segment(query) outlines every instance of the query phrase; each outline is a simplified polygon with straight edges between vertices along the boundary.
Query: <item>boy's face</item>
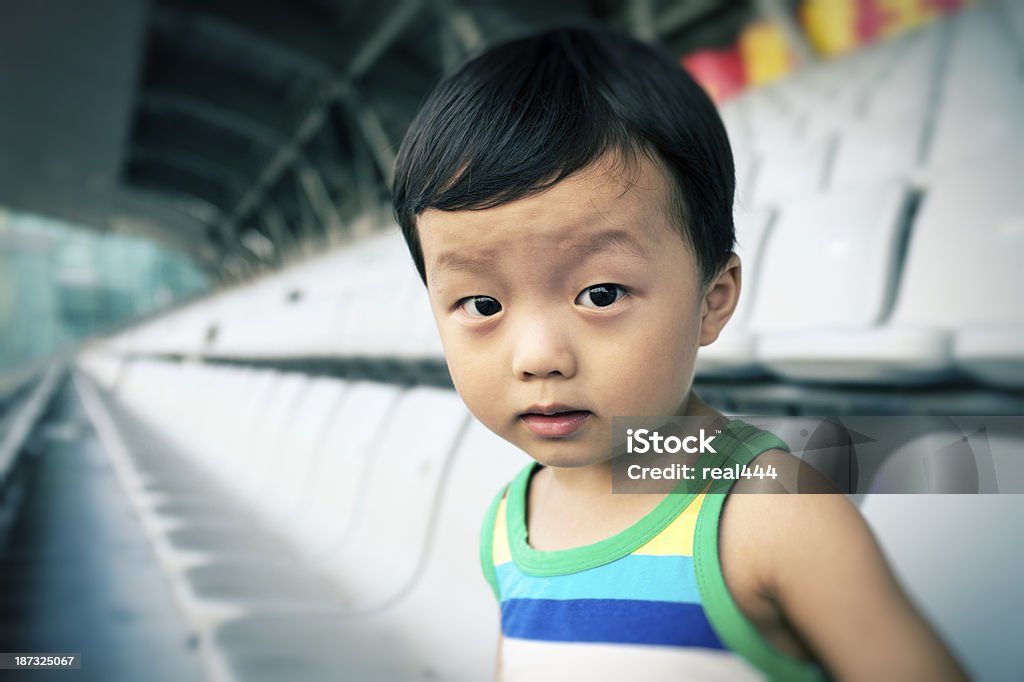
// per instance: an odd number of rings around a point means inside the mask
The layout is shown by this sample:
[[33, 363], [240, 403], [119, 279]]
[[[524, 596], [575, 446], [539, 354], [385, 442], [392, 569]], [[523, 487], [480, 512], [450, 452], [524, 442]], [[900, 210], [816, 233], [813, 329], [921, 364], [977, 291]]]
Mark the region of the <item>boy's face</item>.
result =
[[[430, 299], [454, 385], [472, 413], [486, 426], [545, 465], [561, 467], [587, 466], [611, 458], [611, 417], [685, 414], [697, 348], [714, 340], [734, 307], [739, 285], [738, 267], [731, 270], [724, 287], [711, 283], [707, 297], [701, 290], [696, 261], [668, 214], [669, 189], [663, 171], [644, 157], [633, 187], [605, 158], [541, 194], [489, 209], [447, 212], [429, 209], [417, 219]], [[545, 418], [526, 414], [555, 404], [578, 413]]]

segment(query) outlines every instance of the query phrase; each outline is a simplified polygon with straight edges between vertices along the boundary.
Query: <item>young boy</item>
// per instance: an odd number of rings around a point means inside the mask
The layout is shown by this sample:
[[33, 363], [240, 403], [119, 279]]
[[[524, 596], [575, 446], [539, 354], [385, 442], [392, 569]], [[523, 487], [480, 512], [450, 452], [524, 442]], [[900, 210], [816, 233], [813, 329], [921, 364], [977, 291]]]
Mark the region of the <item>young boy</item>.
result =
[[441, 82], [420, 108], [396, 159], [394, 210], [428, 292], [455, 388], [478, 420], [537, 460], [499, 493], [483, 524], [481, 562], [502, 606], [497, 675], [506, 680], [740, 680], [753, 679], [960, 680], [964, 672], [899, 589], [864, 521], [843, 494], [739, 495], [711, 494], [612, 494], [612, 417], [680, 415], [718, 420], [732, 441], [716, 436], [713, 443], [741, 461], [775, 466], [779, 483], [742, 481], [736, 491], [784, 491], [799, 465], [776, 437], [725, 417], [702, 402], [691, 389], [696, 350], [715, 341], [735, 308], [741, 288], [741, 266], [733, 248], [734, 168], [727, 136], [712, 102], [668, 55], [610, 30], [585, 26], [559, 29], [492, 48]]

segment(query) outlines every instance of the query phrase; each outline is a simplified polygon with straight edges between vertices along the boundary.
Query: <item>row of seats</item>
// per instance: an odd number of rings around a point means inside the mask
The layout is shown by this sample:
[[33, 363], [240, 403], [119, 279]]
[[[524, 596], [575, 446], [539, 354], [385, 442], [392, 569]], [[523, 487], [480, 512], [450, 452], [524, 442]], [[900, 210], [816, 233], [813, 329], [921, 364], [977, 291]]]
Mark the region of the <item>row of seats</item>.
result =
[[767, 371], [792, 380], [846, 383], [928, 383], [967, 375], [984, 384], [1014, 389], [1024, 386], [1024, 310], [1016, 299], [1024, 284], [1015, 256], [1024, 252], [1024, 199], [1016, 189], [1015, 163], [993, 161], [973, 166], [965, 166], [935, 178], [925, 195], [919, 197], [905, 184], [888, 180], [793, 202], [782, 211], [744, 214], [736, 222], [747, 293], [719, 341], [701, 350], [700, 371], [707, 376], [755, 375]]
[[932, 26], [877, 45], [850, 56], [805, 69], [775, 85], [749, 91], [723, 105], [722, 114], [732, 141], [737, 165], [738, 205], [743, 208], [777, 207], [790, 198], [843, 188], [888, 175], [924, 184], [933, 174], [948, 171], [963, 162], [994, 156], [1018, 158], [1023, 148], [1016, 127], [1024, 107], [1021, 37], [1005, 28], [1004, 12], [1024, 15], [1021, 4], [992, 2], [952, 16]]
[[417, 275], [396, 227], [384, 234], [376, 235], [351, 246], [268, 276], [247, 286], [230, 289], [133, 330], [113, 340], [111, 347], [123, 352], [199, 355], [248, 359], [346, 357], [440, 359], [442, 351], [425, 290]]
[[[388, 385], [226, 365], [141, 359], [127, 361], [95, 351], [81, 355], [78, 366], [104, 395], [124, 440], [132, 475], [123, 477], [144, 526], [154, 535], [158, 558], [185, 596], [180, 601], [222, 680], [325, 679], [400, 680], [424, 679], [475, 680], [490, 676], [497, 626], [496, 607], [478, 568], [478, 531], [483, 512], [494, 493], [528, 461], [526, 456], [472, 419], [453, 390]], [[875, 453], [881, 444], [855, 436], [859, 457], [851, 465], [846, 433], [819, 419], [779, 417], [762, 424], [788, 442], [793, 452], [842, 484], [854, 481], [869, 494], [855, 496], [881, 540], [907, 518], [928, 519], [952, 506], [948, 496], [921, 495], [893, 508], [888, 492], [909, 492], [921, 483], [932, 492], [1024, 492], [1019, 420], [990, 421], [982, 431], [971, 420], [921, 419], [893, 425], [890, 451]], [[901, 564], [947, 546], [940, 533], [893, 549], [896, 570], [957, 647], [966, 635], [962, 612], [950, 612], [949, 584], [920, 588], [926, 576]], [[985, 507], [973, 507], [957, 524], [993, 523]], [[986, 590], [1006, 590], [1006, 580], [980, 581]], [[846, 426], [854, 432], [875, 433], [871, 428], [854, 419]], [[109, 450], [109, 432], [98, 428]]]
[[[1024, 310], [1015, 299], [1024, 282], [1014, 255], [1024, 253], [1024, 197], [1016, 189], [1015, 162], [995, 160], [961, 167], [935, 177], [922, 195], [905, 182], [887, 179], [790, 201], [780, 209], [737, 213], [738, 250], [744, 264], [741, 305], [719, 339], [698, 353], [698, 378], [776, 376], [795, 381], [839, 383], [929, 383], [967, 376], [984, 385], [1014, 389], [1024, 386]], [[240, 358], [343, 357], [442, 359], [442, 351], [426, 295], [398, 233], [390, 233], [246, 288], [232, 291], [130, 332], [113, 343], [122, 350]], [[378, 259], [360, 258], [362, 253], [377, 253]]]
[[[472, 420], [454, 391], [423, 387], [410, 388], [265, 370], [186, 363], [138, 361], [121, 368], [107, 356], [88, 355], [79, 364], [122, 411], [121, 422], [140, 421], [147, 429], [131, 454], [139, 474], [135, 492], [146, 525], [159, 531], [165, 569], [181, 578], [195, 627], [205, 628], [223, 670], [236, 680], [278, 679], [285, 666], [294, 679], [329, 679], [330, 666], [352, 675], [364, 665], [375, 673], [345, 679], [411, 679], [429, 669], [436, 679], [483, 680], [492, 664], [496, 637], [493, 600], [478, 570], [479, 521], [493, 494], [527, 462], [526, 456]], [[224, 498], [237, 502], [243, 514], [226, 513]], [[381, 645], [386, 643], [394, 657], [381, 657]]]
[[[722, 110], [736, 150], [741, 185], [735, 220], [744, 267], [744, 290], [740, 306], [721, 338], [698, 354], [697, 378], [776, 377], [791, 381], [848, 384], [929, 384], [954, 380], [1013, 390], [1024, 388], [1024, 311], [1014, 293], [1024, 289], [1023, 270], [1013, 262], [1024, 241], [1024, 198], [1015, 186], [1022, 141], [1014, 126], [1024, 111], [1022, 52], [999, 22], [1000, 10], [1019, 15], [1017, 4], [988, 3], [966, 10], [925, 29], [804, 71], [778, 84], [745, 94]], [[202, 301], [121, 335], [109, 345], [115, 352], [227, 357], [245, 360], [299, 358], [379, 358], [444, 362], [426, 293], [395, 226], [384, 233]]]

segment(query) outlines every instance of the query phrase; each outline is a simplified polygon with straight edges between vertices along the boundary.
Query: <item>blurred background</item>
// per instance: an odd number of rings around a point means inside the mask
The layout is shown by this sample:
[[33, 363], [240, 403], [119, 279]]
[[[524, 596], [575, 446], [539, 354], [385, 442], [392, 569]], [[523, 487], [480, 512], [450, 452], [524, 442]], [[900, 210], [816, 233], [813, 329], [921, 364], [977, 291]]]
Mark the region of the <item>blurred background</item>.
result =
[[[391, 215], [389, 189], [395, 153], [418, 105], [442, 75], [486, 47], [576, 17], [589, 17], [666, 47], [715, 99], [730, 135], [737, 170], [736, 226], [744, 270], [744, 298], [725, 334], [699, 354], [695, 390], [728, 414], [772, 415], [792, 449], [849, 488], [908, 593], [977, 679], [1024, 679], [1024, 654], [1013, 644], [1024, 623], [1017, 538], [1024, 527], [1024, 432], [1011, 417], [1024, 415], [1023, 194], [1024, 4], [1011, 0], [583, 0], [570, 1], [124, 0], [4, 2], [0, 27], [0, 652], [81, 652], [80, 671], [34, 672], [33, 677], [77, 675], [96, 680], [488, 679], [493, 661], [497, 611], [478, 569], [477, 531], [486, 503], [528, 460], [472, 419], [453, 392], [426, 298]], [[833, 452], [834, 433], [813, 416], [915, 415], [889, 460], [895, 471], [919, 471], [913, 491], [872, 469], [850, 477], [853, 446]]]

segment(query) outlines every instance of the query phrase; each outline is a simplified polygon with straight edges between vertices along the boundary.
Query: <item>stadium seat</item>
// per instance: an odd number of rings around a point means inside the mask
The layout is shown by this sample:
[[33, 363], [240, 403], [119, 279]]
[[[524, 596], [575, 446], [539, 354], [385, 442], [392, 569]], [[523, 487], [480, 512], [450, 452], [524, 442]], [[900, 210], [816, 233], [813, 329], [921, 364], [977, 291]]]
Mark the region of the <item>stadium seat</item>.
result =
[[372, 464], [366, 484], [365, 501], [358, 509], [353, 531], [339, 551], [327, 558], [325, 568], [344, 590], [347, 607], [355, 611], [366, 611], [382, 607], [413, 581], [431, 532], [435, 528], [439, 488], [452, 454], [467, 425], [469, 416], [460, 398], [452, 391], [427, 387], [416, 387], [406, 390], [387, 419], [391, 427], [384, 430], [373, 445]]
[[1024, 155], [1024, 144], [1019, 133], [1019, 120], [1024, 107], [1024, 79], [1021, 75], [1022, 60], [1019, 42], [1003, 24], [1005, 19], [996, 2], [954, 16], [952, 43], [946, 64], [933, 141], [928, 160], [929, 168], [938, 173], [952, 170], [962, 162], [974, 162], [987, 158], [1018, 158]]
[[900, 178], [917, 178], [924, 132], [920, 125], [888, 123], [883, 126], [859, 123], [845, 128], [839, 138], [836, 153], [828, 183], [829, 189], [840, 189], [873, 182], [881, 178], [888, 177], [898, 182]]
[[398, 386], [362, 381], [352, 382], [336, 415], [332, 416], [321, 443], [323, 455], [318, 460], [308, 495], [296, 513], [283, 518], [279, 528], [296, 542], [314, 562], [318, 562], [345, 546], [366, 497], [376, 443], [393, 422], [397, 402], [402, 394]]
[[759, 336], [756, 354], [759, 362], [777, 374], [798, 380], [859, 381], [859, 377], [830, 356], [830, 348], [822, 339], [873, 328], [883, 320], [890, 305], [900, 265], [899, 255], [909, 194], [905, 185], [887, 180], [881, 183], [838, 190], [783, 206], [763, 257], [757, 296], [749, 325]]
[[265, 462], [265, 469], [254, 483], [252, 497], [257, 513], [269, 521], [281, 520], [296, 510], [307, 497], [312, 485], [312, 474], [318, 467], [320, 458], [331, 455], [323, 449], [324, 435], [330, 427], [330, 419], [337, 418], [339, 406], [343, 404], [347, 386], [344, 382], [326, 377], [318, 377], [310, 380], [300, 395], [278, 449]]
[[835, 138], [830, 136], [797, 143], [765, 152], [758, 167], [752, 190], [753, 194], [752, 203], [753, 208], [768, 207], [777, 207], [786, 200], [813, 195], [820, 191], [825, 183], [828, 164]]
[[[298, 678], [328, 676], [343, 668], [347, 676], [367, 680], [439, 679], [468, 682], [485, 678], [492, 674], [498, 627], [497, 605], [480, 571], [479, 552], [480, 519], [495, 493], [529, 461], [525, 454], [499, 438], [474, 420], [453, 458], [451, 469], [444, 482], [437, 527], [429, 555], [409, 591], [393, 604], [358, 619], [331, 613], [294, 615], [266, 613], [247, 615], [219, 627], [215, 639], [230, 671], [241, 680], [274, 680], [271, 660]], [[451, 656], [452, 647], [458, 647], [462, 655]], [[379, 651], [390, 651], [390, 656], [379, 656]]]
[[[995, 160], [960, 168], [933, 179], [913, 223], [892, 313], [859, 329], [850, 327], [832, 332], [812, 330], [801, 340], [765, 339], [758, 352], [778, 371], [808, 379], [821, 378], [851, 382], [933, 382], [955, 376], [957, 369], [989, 381], [993, 368], [1011, 368], [997, 382], [1014, 384], [1023, 353], [1016, 333], [1022, 323], [1020, 308], [1012, 292], [1018, 291], [1021, 270], [1015, 262], [1024, 233], [1016, 227], [1022, 208], [1012, 162]], [[800, 358], [785, 359], [789, 342], [806, 345]], [[954, 337], [959, 339], [959, 355], [954, 359]]]
[[696, 364], [697, 377], [719, 377], [746, 378], [764, 375], [764, 370], [755, 360], [755, 338], [749, 326], [750, 311], [760, 288], [759, 279], [760, 264], [764, 254], [765, 245], [768, 239], [773, 216], [771, 211], [762, 209], [758, 211], [737, 211], [734, 218], [737, 238], [736, 249], [742, 264], [742, 278], [740, 300], [733, 315], [717, 340], [711, 344], [699, 349]]
[[989, 327], [979, 326], [959, 331], [954, 338], [953, 353], [957, 365], [965, 372], [984, 384], [1009, 389], [1019, 389], [1024, 386], [1024, 326], [1017, 320], [1016, 328], [1002, 325], [1002, 321]]

